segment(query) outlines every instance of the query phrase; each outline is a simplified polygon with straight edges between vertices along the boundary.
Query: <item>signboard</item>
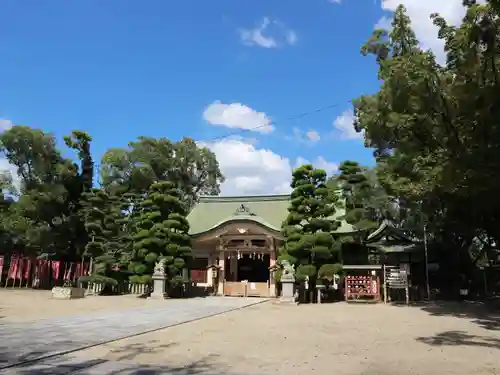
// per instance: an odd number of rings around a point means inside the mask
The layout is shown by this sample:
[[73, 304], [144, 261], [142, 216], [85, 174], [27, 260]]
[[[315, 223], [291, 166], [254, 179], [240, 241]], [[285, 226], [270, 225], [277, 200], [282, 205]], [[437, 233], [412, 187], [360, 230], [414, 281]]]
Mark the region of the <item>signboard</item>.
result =
[[388, 268], [386, 271], [386, 283], [388, 288], [393, 289], [406, 289], [408, 286], [408, 273], [406, 268], [398, 268]]

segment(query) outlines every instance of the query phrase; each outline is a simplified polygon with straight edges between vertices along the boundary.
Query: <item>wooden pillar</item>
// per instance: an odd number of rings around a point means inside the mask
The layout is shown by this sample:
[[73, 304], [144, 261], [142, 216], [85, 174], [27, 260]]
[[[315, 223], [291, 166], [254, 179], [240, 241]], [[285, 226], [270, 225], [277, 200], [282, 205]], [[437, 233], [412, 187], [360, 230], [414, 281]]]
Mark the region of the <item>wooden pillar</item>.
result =
[[216, 258], [212, 252], [208, 254], [208, 266], [210, 267], [207, 267], [206, 275], [207, 285], [211, 287], [212, 285], [213, 287], [213, 268], [209, 266], [214, 266], [215, 264]]
[[224, 296], [224, 291], [225, 269], [225, 256], [224, 247], [222, 243], [223, 242], [220, 242], [218, 247], [219, 255], [219, 260], [218, 264], [219, 268], [218, 289], [217, 295]]
[[269, 266], [269, 296], [272, 297], [276, 297], [276, 287], [274, 275], [274, 267], [276, 263], [276, 252], [274, 244], [274, 238], [270, 238], [268, 242], [269, 244], [270, 265]]
[[231, 253], [230, 262], [230, 270], [229, 270], [231, 277], [231, 281], [237, 281], [238, 275], [238, 263], [237, 254], [235, 253]]
[[388, 301], [388, 297], [387, 292], [388, 294], [387, 281], [387, 273], [385, 263], [383, 266], [383, 287], [384, 299], [384, 303], [387, 303]]

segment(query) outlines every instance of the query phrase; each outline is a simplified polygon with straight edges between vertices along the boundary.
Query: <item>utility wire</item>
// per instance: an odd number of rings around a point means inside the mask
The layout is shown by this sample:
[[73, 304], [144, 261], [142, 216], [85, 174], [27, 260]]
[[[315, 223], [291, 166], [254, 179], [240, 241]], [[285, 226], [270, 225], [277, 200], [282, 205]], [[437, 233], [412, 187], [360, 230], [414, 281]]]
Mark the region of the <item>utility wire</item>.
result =
[[[251, 128], [245, 129], [239, 129], [225, 135], [213, 137], [205, 140], [201, 140], [195, 141], [195, 144], [199, 144], [208, 143], [215, 141], [221, 140], [237, 135], [254, 131], [260, 128], [263, 128], [269, 126], [274, 125], [278, 122], [271, 122], [273, 123], [259, 125]], [[352, 101], [348, 101], [346, 102], [338, 103], [325, 106], [317, 108], [317, 109], [290, 116], [286, 117], [281, 121], [287, 121], [294, 120], [327, 110], [335, 108], [341, 105], [352, 103]], [[96, 170], [100, 170], [100, 165], [96, 163]]]
[[[277, 123], [275, 122], [270, 122], [272, 123], [259, 125], [251, 128], [245, 129], [239, 129], [223, 136], [218, 136], [204, 140], [199, 140], [194, 142], [198, 144], [201, 143], [209, 143], [215, 141], [222, 140], [236, 135], [240, 135], [240, 134], [254, 131], [258, 129], [274, 125]], [[352, 101], [348, 101], [347, 103], [341, 103], [333, 104], [318, 108], [317, 109], [305, 112], [295, 115], [284, 118], [282, 121], [287, 121], [294, 120], [308, 116], [317, 113], [334, 108], [345, 104], [352, 103]]]

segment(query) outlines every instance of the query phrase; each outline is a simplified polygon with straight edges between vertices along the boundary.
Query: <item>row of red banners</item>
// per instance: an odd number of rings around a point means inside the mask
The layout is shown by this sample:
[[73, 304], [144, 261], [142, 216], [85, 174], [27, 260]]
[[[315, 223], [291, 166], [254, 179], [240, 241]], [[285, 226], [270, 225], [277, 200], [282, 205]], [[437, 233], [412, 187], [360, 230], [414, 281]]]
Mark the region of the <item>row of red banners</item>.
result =
[[[29, 280], [31, 276], [42, 280], [46, 279], [59, 280], [61, 275], [63, 280], [71, 280], [75, 281], [78, 277], [88, 274], [89, 268], [89, 263], [80, 263], [43, 260], [33, 258], [23, 257], [14, 254], [11, 258], [7, 275], [7, 279], [20, 280]], [[0, 281], [3, 272], [4, 262], [4, 256], [0, 256]]]

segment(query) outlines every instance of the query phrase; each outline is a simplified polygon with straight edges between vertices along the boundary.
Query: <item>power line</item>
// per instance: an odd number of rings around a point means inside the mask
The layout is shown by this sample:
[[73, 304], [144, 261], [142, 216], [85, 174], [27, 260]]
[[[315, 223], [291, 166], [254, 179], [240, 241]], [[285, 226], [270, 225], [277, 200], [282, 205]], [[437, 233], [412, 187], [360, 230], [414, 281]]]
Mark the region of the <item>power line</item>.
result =
[[[251, 128], [245, 129], [239, 129], [223, 136], [219, 136], [211, 138], [204, 140], [195, 141], [196, 144], [203, 143], [207, 143], [215, 141], [221, 140], [237, 135], [244, 133], [251, 132], [261, 128], [262, 128], [277, 124], [274, 122], [272, 123], [259, 125]], [[295, 115], [284, 118], [282, 121], [287, 121], [294, 120], [305, 117], [309, 115], [321, 112], [330, 109], [337, 107], [344, 104], [352, 103], [352, 101], [348, 101], [345, 103], [338, 103], [329, 105]]]
[[[210, 138], [206, 140], [201, 140], [195, 141], [195, 144], [205, 143], [209, 143], [215, 141], [222, 140], [240, 134], [254, 131], [260, 128], [266, 127], [277, 123], [275, 122], [269, 124], [264, 124], [256, 126], [251, 128], [245, 129], [239, 129], [223, 136], [219, 136]], [[337, 107], [341, 105], [352, 103], [352, 101], [350, 100], [346, 102], [333, 104], [317, 108], [317, 109], [286, 117], [281, 121], [287, 121], [294, 120], [308, 116], [317, 113]], [[100, 170], [100, 164], [95, 163], [96, 170]]]

